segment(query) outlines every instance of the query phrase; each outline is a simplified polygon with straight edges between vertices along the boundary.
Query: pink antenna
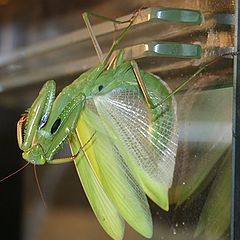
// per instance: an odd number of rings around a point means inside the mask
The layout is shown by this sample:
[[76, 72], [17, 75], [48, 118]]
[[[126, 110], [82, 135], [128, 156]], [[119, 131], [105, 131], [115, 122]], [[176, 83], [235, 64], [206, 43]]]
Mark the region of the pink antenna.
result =
[[38, 178], [37, 171], [35, 163], [33, 166], [34, 168], [34, 172], [35, 178], [39, 193], [40, 193], [40, 196], [45, 207], [46, 209], [47, 207], [43, 194], [43, 193], [41, 189], [41, 188]]
[[0, 178], [0, 183], [15, 175], [21, 171], [25, 168], [31, 163], [29, 162], [26, 163], [26, 164], [18, 169], [12, 173], [1, 179]]

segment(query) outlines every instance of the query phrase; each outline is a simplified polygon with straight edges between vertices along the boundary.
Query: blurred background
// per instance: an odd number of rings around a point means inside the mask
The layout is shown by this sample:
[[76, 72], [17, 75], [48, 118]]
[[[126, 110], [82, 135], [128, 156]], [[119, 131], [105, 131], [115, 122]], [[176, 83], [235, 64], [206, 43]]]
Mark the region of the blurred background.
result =
[[[125, 16], [142, 7], [170, 7], [197, 10], [204, 18], [197, 24], [180, 24], [161, 22], [145, 22], [133, 28], [120, 47], [127, 47], [128, 58], [135, 58], [144, 70], [153, 72], [168, 82], [172, 90], [199, 69], [200, 65], [225, 52], [231, 51], [234, 46], [234, 20], [235, 2], [231, 0], [196, 0], [190, 1], [166, 0], [90, 0], [86, 1], [80, 0], [0, 0], [0, 147], [1, 151], [0, 172], [0, 179], [24, 165], [16, 140], [16, 124], [21, 115], [32, 103], [44, 82], [49, 79], [56, 79], [58, 91], [71, 82], [81, 73], [99, 63], [80, 14], [87, 11], [112, 18]], [[158, 208], [154, 203], [150, 202], [154, 223], [154, 239], [178, 240], [195, 238], [205, 240], [229, 239], [231, 172], [231, 126], [232, 112], [232, 75], [233, 67], [231, 58], [222, 58], [196, 78], [196, 80], [177, 95], [180, 132], [179, 147], [173, 185], [170, 194], [172, 207], [168, 213]], [[86, 239], [110, 239], [98, 223], [88, 203], [73, 164], [65, 164], [50, 166], [41, 166], [37, 168], [40, 183], [48, 208], [44, 207], [36, 185], [32, 166], [28, 166], [25, 170], [0, 184], [1, 238], [13, 240]], [[202, 49], [195, 56], [158, 56], [145, 54], [140, 48], [136, 50], [133, 46], [155, 40], [191, 44]], [[114, 25], [97, 18], [90, 19], [105, 54], [117, 35]], [[125, 239], [144, 239], [127, 226]]]

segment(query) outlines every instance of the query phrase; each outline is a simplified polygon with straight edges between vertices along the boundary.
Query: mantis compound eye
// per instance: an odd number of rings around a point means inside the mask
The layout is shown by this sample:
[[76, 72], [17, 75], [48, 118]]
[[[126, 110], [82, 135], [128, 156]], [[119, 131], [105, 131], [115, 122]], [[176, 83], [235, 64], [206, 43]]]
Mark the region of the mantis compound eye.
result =
[[61, 119], [59, 117], [54, 123], [51, 128], [51, 134], [54, 134], [58, 129], [61, 123]]
[[99, 85], [98, 88], [99, 93], [104, 87], [102, 86], [104, 85]]

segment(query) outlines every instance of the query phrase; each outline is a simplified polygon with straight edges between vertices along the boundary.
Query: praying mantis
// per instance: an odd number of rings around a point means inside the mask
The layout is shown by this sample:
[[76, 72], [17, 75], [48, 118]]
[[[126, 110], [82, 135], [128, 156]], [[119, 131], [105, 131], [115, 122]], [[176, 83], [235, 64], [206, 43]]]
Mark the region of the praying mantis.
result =
[[[139, 69], [137, 64], [134, 60], [124, 61], [124, 50], [120, 50], [114, 57], [114, 52], [135, 20], [137, 13], [131, 18], [128, 25], [113, 43], [107, 55], [104, 57], [90, 25], [88, 13], [84, 13], [83, 18], [88, 29], [99, 59], [99, 64], [82, 74], [55, 97], [56, 87], [55, 82], [51, 80], [45, 83], [33, 104], [21, 117], [17, 125], [17, 136], [19, 147], [23, 152], [22, 156], [27, 161], [35, 165], [52, 164], [58, 164], [70, 162], [74, 162], [80, 179], [91, 206], [99, 222], [107, 233], [115, 240], [122, 239], [124, 235], [125, 221], [140, 234], [147, 238], [151, 238], [153, 233], [152, 219], [146, 195], [162, 208], [167, 211], [169, 207], [168, 190], [172, 184], [176, 153], [178, 144], [177, 107], [175, 99], [169, 86], [157, 76]], [[72, 151], [72, 156], [60, 158], [54, 157], [67, 141]]]

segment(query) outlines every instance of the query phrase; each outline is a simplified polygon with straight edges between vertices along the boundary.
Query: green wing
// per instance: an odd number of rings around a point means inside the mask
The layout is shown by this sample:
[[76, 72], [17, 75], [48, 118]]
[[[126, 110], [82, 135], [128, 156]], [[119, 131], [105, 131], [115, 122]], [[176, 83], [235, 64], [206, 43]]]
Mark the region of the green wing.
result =
[[[123, 238], [125, 225], [124, 221], [106, 194], [103, 189], [92, 170], [84, 154], [80, 155], [75, 161], [75, 165], [80, 179], [86, 194], [94, 212], [100, 223], [104, 229], [112, 238], [116, 240], [120, 240]], [[70, 139], [72, 151], [76, 154], [79, 148], [78, 144], [72, 139]]]
[[118, 141], [115, 137], [110, 135], [105, 127], [105, 125], [100, 118], [96, 110], [94, 102], [89, 100], [80, 116], [80, 119], [77, 125], [77, 133], [82, 146], [87, 143], [84, 148], [84, 152], [89, 162], [92, 169], [100, 184], [119, 212], [128, 223], [131, 226], [142, 235], [148, 238], [152, 237], [152, 221], [148, 203], [145, 194], [136, 180], [136, 176], [133, 175], [125, 161], [128, 154], [128, 152], [123, 153], [118, 145]]
[[[97, 180], [122, 217], [137, 231], [144, 236], [150, 238], [152, 235], [152, 221], [147, 200], [145, 193], [164, 209], [168, 210], [169, 205], [168, 200], [168, 190], [172, 184], [177, 146], [177, 131], [176, 104], [174, 99], [170, 98], [158, 107], [154, 109], [150, 109], [146, 104], [136, 82], [128, 82], [123, 81], [123, 83], [101, 95], [101, 93], [89, 97], [83, 110], [80, 115], [76, 130], [79, 139], [83, 148], [84, 153]], [[150, 89], [149, 93], [154, 103], [158, 103], [167, 97], [170, 91], [166, 85], [154, 76], [150, 74], [146, 76], [151, 84], [146, 85]]]
[[[143, 96], [132, 88], [120, 88], [114, 90], [107, 94], [93, 98], [94, 99], [98, 113], [108, 133], [116, 139], [116, 143], [122, 152], [129, 152], [125, 160], [133, 173], [138, 177], [145, 193], [163, 209], [168, 210], [169, 206], [168, 197], [168, 190], [172, 184], [177, 146], [177, 129], [176, 104], [173, 98], [171, 98], [158, 108], [152, 110], [146, 105]], [[159, 88], [149, 92], [153, 100], [158, 103], [169, 94], [169, 88], [157, 78], [157, 80], [161, 85], [161, 89], [165, 91], [165, 97]], [[149, 81], [156, 81], [156, 79], [149, 79]], [[149, 77], [154, 78], [154, 76]]]

